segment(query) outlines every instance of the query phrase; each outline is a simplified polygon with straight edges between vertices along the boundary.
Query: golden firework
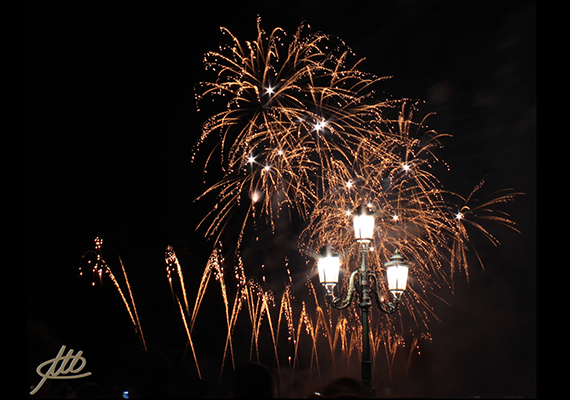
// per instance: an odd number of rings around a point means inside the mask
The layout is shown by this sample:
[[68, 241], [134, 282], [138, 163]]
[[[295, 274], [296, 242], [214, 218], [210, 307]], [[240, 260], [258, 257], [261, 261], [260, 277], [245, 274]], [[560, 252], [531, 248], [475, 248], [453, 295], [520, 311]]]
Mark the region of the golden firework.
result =
[[[481, 184], [466, 198], [447, 190], [435, 175], [450, 168], [438, 157], [445, 135], [427, 128], [426, 117], [417, 120], [418, 102], [402, 99], [379, 98], [376, 88], [385, 79], [360, 70], [362, 62], [341, 39], [312, 30], [302, 24], [290, 38], [280, 27], [267, 34], [257, 20], [257, 40], [241, 41], [224, 28], [220, 28], [230, 42], [204, 56], [205, 67], [214, 73], [214, 79], [198, 86], [197, 99], [200, 104], [207, 98], [223, 108], [206, 120], [192, 160], [206, 148], [210, 148], [204, 167], [209, 173], [212, 164], [219, 164], [221, 175], [198, 199], [214, 197], [213, 205], [200, 224], [205, 226], [205, 235], [216, 243], [228, 226], [240, 226], [235, 241], [238, 255], [247, 227], [262, 218], [272, 226], [282, 214], [302, 220], [304, 228], [298, 239], [299, 251], [310, 258], [328, 245], [342, 255], [345, 287], [352, 268], [358, 265], [359, 247], [351, 230], [353, 214], [366, 207], [375, 217], [376, 227], [368, 264], [384, 286], [384, 263], [396, 249], [412, 263], [411, 280], [403, 307], [394, 316], [379, 314], [372, 331], [373, 354], [377, 354], [383, 342], [390, 365], [396, 348], [404, 344], [402, 321], [406, 314], [420, 330], [428, 328], [429, 320], [438, 318], [430, 302], [440, 288], [453, 286], [453, 274], [459, 270], [467, 271], [467, 249], [471, 247], [469, 229], [474, 228], [495, 243], [499, 244], [481, 221], [497, 222], [515, 228], [508, 215], [492, 209], [495, 205], [511, 200], [518, 194], [507, 189], [488, 201], [479, 203], [473, 198]], [[331, 353], [340, 347], [349, 357], [361, 331], [347, 329], [349, 325], [359, 326], [350, 311], [335, 318], [314, 299], [316, 314], [309, 313], [305, 301], [295, 330], [290, 292], [288, 288], [283, 294], [277, 325], [283, 321], [295, 343], [294, 365], [302, 325], [315, 345], [319, 336], [326, 336]], [[247, 280], [240, 260], [240, 282], [232, 313], [228, 320], [228, 341], [242, 303], [241, 297], [247, 298], [252, 326], [252, 344], [258, 341], [260, 316], [267, 315], [273, 343], [277, 340], [264, 290], [253, 280]], [[251, 303], [253, 286], [259, 295], [257, 304]], [[412, 340], [414, 349], [419, 339], [423, 333]], [[318, 359], [314, 344], [314, 360]]]

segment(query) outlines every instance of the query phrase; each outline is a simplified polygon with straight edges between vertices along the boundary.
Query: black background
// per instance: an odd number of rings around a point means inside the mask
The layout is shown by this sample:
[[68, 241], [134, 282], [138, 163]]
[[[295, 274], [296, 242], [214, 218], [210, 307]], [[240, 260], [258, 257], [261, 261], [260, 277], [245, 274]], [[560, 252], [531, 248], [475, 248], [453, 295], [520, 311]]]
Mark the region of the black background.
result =
[[[110, 281], [92, 288], [89, 281], [77, 278], [81, 255], [92, 248], [95, 236], [104, 238], [104, 254], [116, 276], [121, 275], [118, 254], [124, 261], [148, 344], [168, 354], [175, 365], [184, 352], [184, 332], [165, 277], [164, 248], [173, 244], [186, 269], [191, 294], [195, 294], [211, 245], [194, 229], [205, 211], [192, 201], [203, 189], [200, 165], [190, 164], [191, 149], [208, 114], [196, 112], [193, 86], [207, 77], [202, 64], [204, 52], [217, 49], [222, 25], [242, 40], [254, 40], [257, 14], [267, 32], [280, 25], [289, 35], [305, 19], [313, 28], [343, 38], [359, 57], [367, 58], [361, 68], [378, 76], [391, 75], [385, 90], [393, 95], [426, 100], [425, 111], [436, 111], [431, 127], [453, 135], [442, 152], [452, 171], [440, 178], [447, 189], [466, 195], [482, 178], [486, 178], [485, 193], [509, 187], [526, 194], [505, 207], [519, 226], [521, 234], [501, 228], [492, 230], [503, 244], [497, 248], [482, 240], [479, 248], [486, 270], [474, 264], [469, 284], [459, 282], [451, 306], [437, 309], [442, 321], [431, 328], [432, 339], [403, 381], [399, 377], [396, 394], [406, 396], [536, 396], [536, 7], [533, 1], [413, 1], [335, 2], [274, 0], [241, 2], [28, 2], [27, 203], [27, 319], [50, 329], [58, 344], [83, 350], [96, 380], [112, 383], [126, 349], [139, 346], [127, 314]], [[214, 286], [206, 296], [208, 311], [202, 312], [194, 336], [206, 370], [219, 368], [226, 329], [219, 295]], [[224, 389], [215, 389], [216, 376], [208, 378], [203, 394], [224, 395]], [[52, 356], [30, 358], [35, 348], [28, 343], [29, 369]]]

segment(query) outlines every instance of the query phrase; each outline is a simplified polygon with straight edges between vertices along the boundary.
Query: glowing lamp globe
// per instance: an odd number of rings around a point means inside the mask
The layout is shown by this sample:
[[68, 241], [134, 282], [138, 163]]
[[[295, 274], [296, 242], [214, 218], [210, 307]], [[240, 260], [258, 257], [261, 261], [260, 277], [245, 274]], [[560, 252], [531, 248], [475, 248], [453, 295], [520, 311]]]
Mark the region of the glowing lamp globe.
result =
[[403, 259], [396, 249], [394, 256], [390, 257], [390, 261], [385, 264], [389, 290], [392, 294], [396, 301], [400, 301], [402, 294], [405, 290], [407, 285], [409, 266]]
[[340, 265], [340, 256], [327, 256], [322, 258], [318, 262], [318, 271], [320, 283], [326, 288], [327, 294], [331, 294], [334, 288], [338, 282], [339, 277]]
[[373, 237], [374, 227], [374, 217], [370, 215], [365, 215], [361, 215], [355, 216], [353, 220], [355, 237], [358, 242], [367, 243], [371, 241]]

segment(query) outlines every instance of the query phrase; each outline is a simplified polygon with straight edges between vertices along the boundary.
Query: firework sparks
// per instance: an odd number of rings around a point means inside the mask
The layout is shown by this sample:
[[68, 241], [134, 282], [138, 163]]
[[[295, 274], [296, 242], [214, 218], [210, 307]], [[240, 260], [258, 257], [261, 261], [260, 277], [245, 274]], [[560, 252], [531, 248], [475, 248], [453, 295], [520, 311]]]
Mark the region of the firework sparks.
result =
[[172, 246], [168, 245], [165, 252], [165, 260], [167, 267], [166, 266], [168, 280], [173, 298], [174, 299], [177, 297], [174, 290], [173, 285], [173, 276], [175, 272], [179, 280], [179, 285], [181, 289], [187, 315], [189, 312], [189, 306], [188, 297], [186, 291], [186, 286], [184, 282], [184, 278], [181, 266], [177, 256]]
[[[209, 237], [220, 233], [235, 207], [239, 205], [241, 194], [249, 194], [254, 204], [263, 199], [261, 212], [273, 219], [284, 204], [297, 210], [302, 217], [307, 217], [318, 200], [328, 188], [328, 177], [316, 172], [330, 169], [347, 177], [351, 176], [351, 165], [364, 136], [368, 140], [367, 147], [381, 156], [384, 150], [377, 141], [371, 140], [376, 134], [369, 129], [383, 120], [382, 113], [391, 103], [372, 101], [370, 86], [381, 79], [357, 70], [357, 62], [349, 66], [350, 49], [340, 41], [333, 43], [333, 38], [319, 33], [304, 35], [304, 26], [300, 26], [287, 47], [284, 43], [284, 32], [277, 27], [268, 37], [261, 28], [259, 20], [257, 41], [242, 43], [225, 28], [221, 31], [231, 37], [232, 45], [222, 46], [218, 52], [208, 52], [205, 57], [206, 68], [218, 72], [216, 82], [205, 82], [200, 85], [199, 102], [206, 97], [222, 98], [226, 105], [226, 110], [215, 115], [206, 121], [197, 149], [211, 136], [218, 132], [222, 139], [218, 148], [225, 177], [203, 194], [218, 192], [218, 203], [205, 219], [212, 218], [207, 231]], [[279, 197], [279, 206], [275, 208], [272, 199]], [[205, 166], [205, 171], [213, 156], [212, 151]], [[334, 45], [334, 53], [323, 49]]]
[[[512, 200], [518, 193], [506, 190], [487, 202], [479, 203], [472, 197], [481, 188], [481, 184], [466, 198], [445, 189], [434, 173], [440, 169], [450, 169], [437, 155], [445, 136], [427, 128], [426, 118], [416, 121], [417, 103], [404, 99], [378, 99], [374, 88], [384, 79], [359, 70], [360, 62], [343, 40], [318, 32], [309, 32], [302, 24], [290, 38], [278, 27], [268, 35], [257, 20], [257, 40], [242, 42], [223, 27], [222, 32], [230, 42], [204, 56], [205, 67], [214, 73], [215, 78], [198, 86], [197, 103], [210, 98], [225, 108], [207, 119], [193, 156], [194, 161], [212, 135], [221, 138], [207, 156], [204, 172], [216, 158], [221, 168], [222, 178], [209, 187], [198, 199], [215, 196], [214, 205], [198, 226], [205, 226], [205, 235], [216, 243], [232, 219], [241, 227], [236, 239], [236, 255], [240, 251], [247, 226], [260, 218], [268, 220], [272, 228], [283, 211], [300, 217], [305, 227], [298, 240], [300, 252], [309, 258], [328, 244], [342, 255], [345, 268], [358, 265], [359, 247], [354, 241], [351, 220], [356, 210], [365, 205], [374, 216], [377, 225], [371, 245], [374, 250], [369, 253], [368, 264], [378, 277], [380, 286], [386, 291], [384, 263], [396, 249], [414, 263], [404, 305], [395, 316], [378, 315], [372, 332], [373, 354], [377, 354], [383, 344], [391, 366], [397, 348], [405, 345], [401, 328], [396, 328], [395, 318], [403, 325], [404, 313], [418, 327], [428, 330], [429, 320], [438, 318], [429, 302], [439, 288], [452, 287], [453, 276], [459, 270], [468, 271], [467, 249], [471, 248], [468, 228], [480, 232], [494, 243], [499, 243], [479, 221], [496, 222], [514, 229], [515, 225], [506, 214], [493, 210], [494, 205]], [[361, 332], [357, 317], [350, 314], [335, 319], [315, 302], [316, 316], [312, 320], [304, 304], [295, 329], [289, 289], [281, 300], [277, 329], [283, 320], [296, 349], [290, 365], [295, 365], [302, 326], [315, 344], [318, 336], [326, 336], [331, 353], [338, 345], [349, 358]], [[271, 318], [265, 293], [254, 281], [246, 280], [241, 264], [241, 284], [230, 316], [225, 287], [221, 287], [229, 326], [226, 350], [231, 344], [230, 333], [245, 303], [252, 326], [252, 350], [256, 349], [262, 317]], [[203, 277], [196, 304], [198, 308], [208, 280]], [[223, 269], [216, 261], [217, 280], [223, 285]], [[414, 338], [411, 348], [417, 348], [419, 338]], [[339, 287], [347, 286], [349, 273]], [[319, 360], [314, 352], [310, 362]], [[273, 343], [276, 338], [270, 321]], [[257, 298], [250, 292], [255, 285]]]
[[[85, 252], [81, 259], [81, 263], [79, 269], [79, 276], [83, 276], [83, 270], [82, 266], [84, 261], [92, 268], [93, 279], [92, 286], [95, 286], [96, 276], [102, 286], [103, 284], [103, 276], [107, 275], [114, 285], [118, 292], [125, 306], [135, 330], [139, 337], [142, 346], [146, 353], [147, 350], [146, 342], [141, 326], [129, 281], [121, 258], [119, 256], [119, 260], [131, 302], [131, 304], [128, 302], [115, 276], [105, 260], [102, 258], [102, 248], [103, 240], [98, 237], [94, 240], [96, 249]], [[94, 262], [88, 258], [93, 255], [95, 256], [95, 262]]]

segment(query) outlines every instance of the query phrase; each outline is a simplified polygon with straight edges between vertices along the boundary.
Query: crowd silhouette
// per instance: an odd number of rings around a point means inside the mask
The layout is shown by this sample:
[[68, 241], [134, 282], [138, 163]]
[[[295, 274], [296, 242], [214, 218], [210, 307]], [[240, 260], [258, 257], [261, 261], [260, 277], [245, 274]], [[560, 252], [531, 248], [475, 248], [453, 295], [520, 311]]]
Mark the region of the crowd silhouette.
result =
[[[28, 398], [218, 398], [222, 397], [237, 398], [275, 398], [282, 397], [279, 391], [279, 383], [274, 374], [268, 367], [259, 363], [250, 362], [236, 366], [229, 386], [223, 394], [217, 393], [215, 388], [208, 387], [204, 380], [197, 378], [195, 372], [182, 366], [175, 367], [166, 354], [161, 350], [150, 348], [145, 352], [137, 348], [125, 349], [115, 362], [113, 380], [102, 382], [96, 380], [96, 374], [80, 379], [47, 379], [40, 389], [33, 395], [29, 393], [41, 379], [36, 370], [41, 363], [54, 357], [61, 345], [57, 336], [45, 326], [35, 320], [28, 320], [27, 333], [27, 364]], [[300, 397], [311, 398], [350, 398], [371, 397], [356, 378], [344, 376], [333, 379], [325, 383], [319, 391], [312, 392]]]

